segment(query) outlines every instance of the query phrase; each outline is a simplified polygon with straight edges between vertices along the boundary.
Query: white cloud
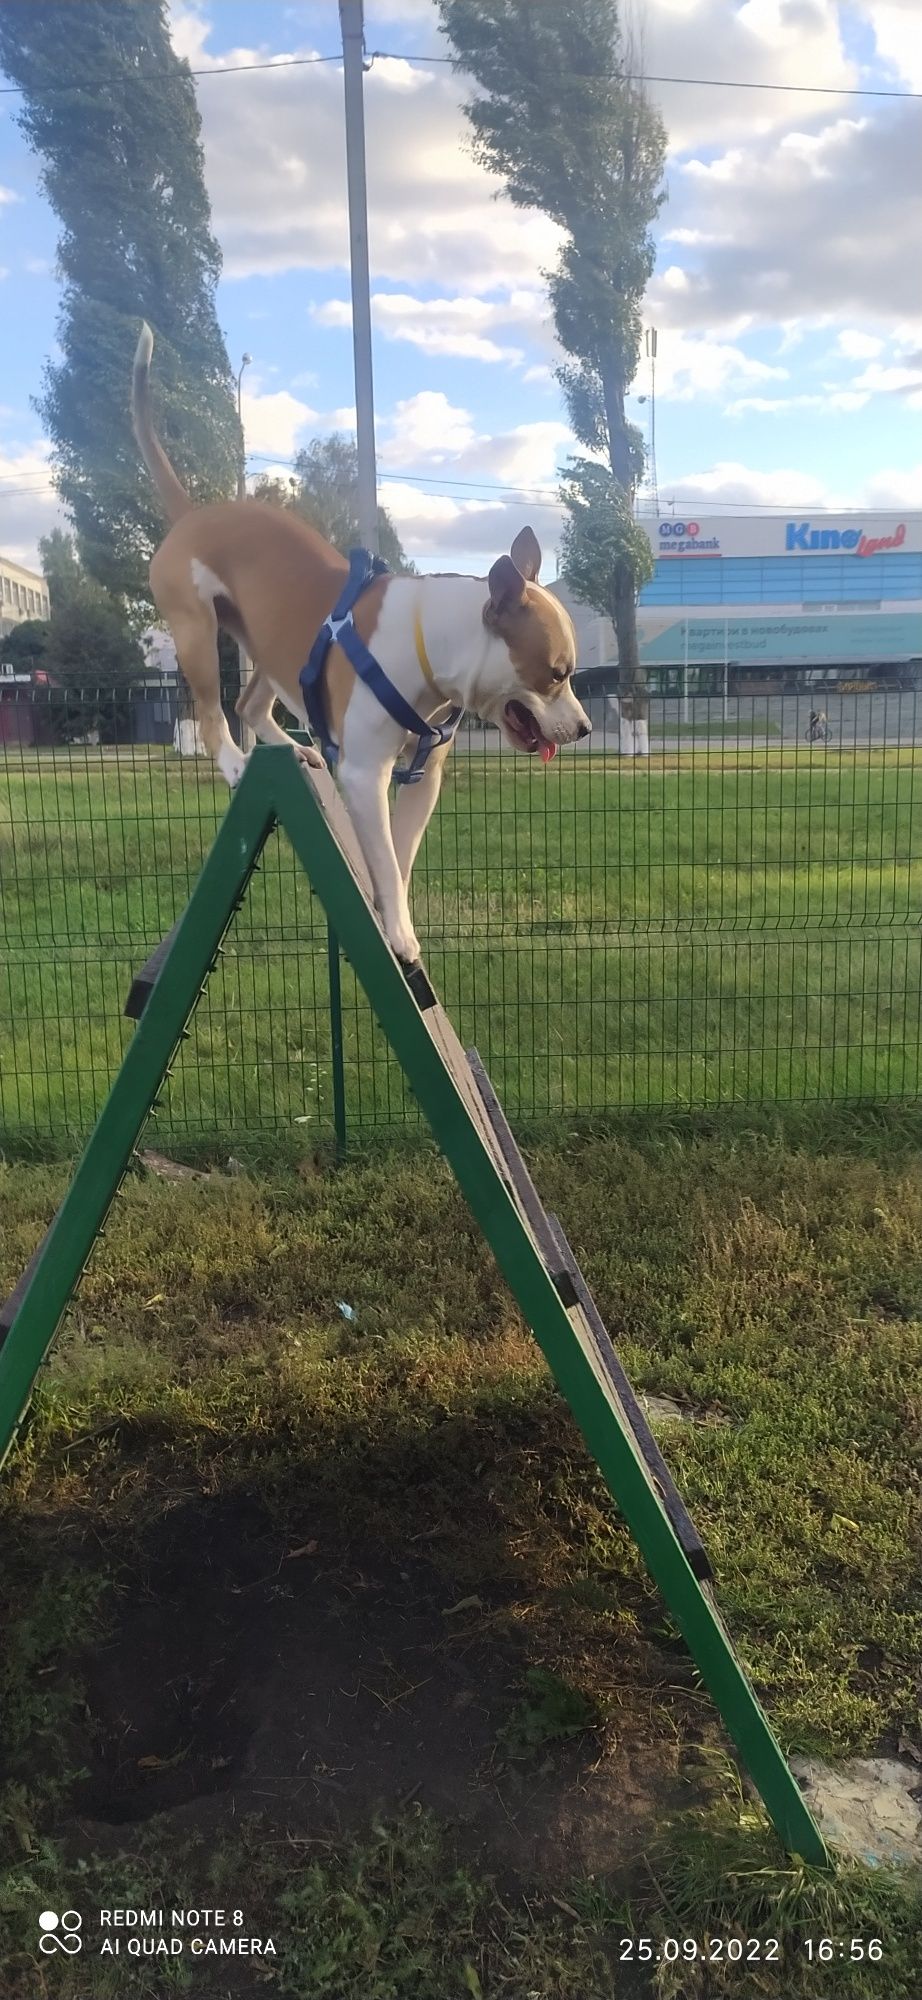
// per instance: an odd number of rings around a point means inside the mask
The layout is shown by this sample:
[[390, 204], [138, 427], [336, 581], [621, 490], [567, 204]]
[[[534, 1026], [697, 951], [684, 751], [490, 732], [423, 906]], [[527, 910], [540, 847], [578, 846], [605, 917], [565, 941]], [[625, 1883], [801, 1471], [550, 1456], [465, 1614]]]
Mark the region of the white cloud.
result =
[[211, 30], [211, 24], [195, 0], [171, 0], [168, 12], [169, 31], [176, 55], [194, 65], [207, 60], [204, 48]]
[[480, 559], [483, 574], [496, 557], [509, 549], [520, 527], [531, 521], [545, 550], [553, 547], [561, 529], [562, 511], [555, 503], [503, 499], [475, 500], [455, 499], [422, 491], [409, 482], [387, 482], [380, 495], [390, 512], [408, 554], [422, 563], [440, 563], [448, 555], [461, 556], [476, 563]]
[[0, 185], [0, 207], [20, 202], [22, 198], [17, 192], [3, 185]]
[[852, 4], [867, 16], [873, 31], [879, 56], [893, 68], [899, 78], [911, 89], [922, 90], [922, 21], [917, 0], [852, 0]]
[[468, 411], [452, 405], [443, 392], [424, 391], [400, 401], [384, 421], [392, 435], [382, 442], [380, 454], [383, 463], [410, 462], [419, 457], [430, 458], [433, 464], [444, 463], [449, 456], [453, 459], [474, 441], [475, 433]]
[[[726, 393], [736, 384], [787, 380], [789, 371], [781, 365], [767, 363], [750, 356], [736, 344], [684, 334], [681, 330], [660, 328], [656, 368], [657, 397], [682, 402]], [[642, 358], [634, 388], [647, 389], [646, 363]]]
[[832, 412], [854, 411], [862, 407], [868, 400], [868, 392], [838, 389], [830, 385], [824, 393], [799, 393], [791, 396], [771, 398], [754, 396], [737, 399], [726, 405], [724, 415], [734, 417], [750, 413], [773, 415], [798, 408]]
[[[470, 293], [539, 283], [542, 268], [554, 262], [560, 233], [544, 217], [518, 214], [497, 191], [497, 182], [470, 157], [458, 81], [447, 68], [436, 72], [402, 62], [376, 61], [365, 82], [370, 258], [373, 276], [405, 284], [432, 282]], [[222, 245], [228, 278], [294, 269], [336, 269], [346, 265], [348, 240], [341, 70], [339, 63], [294, 69], [290, 57], [329, 52], [298, 45], [268, 71], [254, 71], [225, 83], [199, 80], [207, 181], [216, 233]], [[174, 44], [200, 68], [269, 59], [265, 50], [236, 48], [215, 58], [208, 53], [208, 17], [195, 8], [174, 7]], [[331, 4], [331, 34], [337, 46], [340, 26]]]
[[[406, 342], [439, 356], [518, 364], [524, 360], [523, 348], [493, 339], [492, 334], [516, 328], [533, 343], [548, 347], [553, 341], [545, 295], [533, 289], [518, 289], [494, 301], [470, 295], [419, 300], [406, 293], [373, 292], [371, 303], [373, 325], [386, 339]], [[343, 298], [324, 302], [312, 310], [312, 316], [320, 326], [351, 328], [351, 304]]]
[[706, 213], [709, 240], [692, 251], [686, 265], [690, 282], [679, 292], [671, 292], [658, 277], [650, 291], [661, 324], [742, 331], [744, 326], [827, 324], [830, 320], [877, 319], [885, 300], [889, 319], [917, 328], [922, 324], [917, 273], [922, 257], [918, 200], [919, 138], [918, 106], [910, 105], [833, 117], [818, 131], [799, 129], [764, 139], [754, 130], [749, 141], [712, 158], [692, 158], [673, 171], [672, 186], [681, 225]]
[[574, 448], [576, 442], [567, 423], [550, 420], [524, 423], [489, 438], [482, 438], [464, 454], [461, 462], [467, 476], [484, 476], [526, 488], [541, 487], [553, 479], [559, 455]]
[[[747, 0], [741, 5], [730, 5], [727, 0], [648, 0], [642, 11], [644, 68], [647, 74], [693, 79], [704, 75], [729, 84], [745, 78], [750, 83], [809, 85], [820, 82], [833, 89], [854, 86], [860, 79], [842, 44], [843, 14], [836, 0]], [[791, 103], [799, 101], [802, 116], [827, 115], [836, 98], [809, 95], [796, 100], [779, 90], [738, 90], [685, 83], [665, 84], [651, 83], [648, 89], [664, 115], [672, 154], [697, 146], [727, 145], [737, 136], [747, 143], [751, 136], [775, 132], [789, 120]]]
[[837, 336], [836, 346], [839, 353], [849, 359], [869, 359], [877, 357], [881, 352], [885, 344], [882, 338], [853, 329], [841, 329]]
[[424, 466], [427, 473], [438, 471], [446, 483], [479, 483], [528, 490], [543, 498], [555, 481], [560, 454], [573, 447], [574, 439], [567, 425], [559, 421], [533, 421], [496, 433], [477, 433], [469, 411], [451, 404], [443, 393], [425, 391], [399, 402], [378, 424], [378, 457], [383, 467], [406, 472], [411, 484], [413, 473]]
[[704, 509], [707, 503], [727, 505], [819, 507], [830, 504], [828, 490], [819, 476], [794, 469], [756, 470], [734, 461], [720, 461], [707, 471], [682, 473], [673, 483], [659, 479], [661, 511], [670, 506], [674, 488], [678, 503], [684, 508], [693, 503]]
[[67, 527], [68, 523], [52, 486], [48, 463], [48, 446], [42, 442], [27, 444], [14, 442], [5, 447], [0, 445], [0, 548], [11, 559], [34, 569], [39, 567], [38, 540], [56, 526]]
[[681, 473], [671, 482], [659, 479], [661, 509], [666, 512], [674, 498], [676, 507], [685, 510], [693, 505], [704, 512], [709, 504], [719, 508], [743, 505], [768, 509], [795, 508], [836, 510], [864, 505], [880, 509], [908, 507], [917, 508], [922, 476], [922, 466], [882, 469], [845, 492], [826, 483], [822, 477], [793, 468], [755, 469], [740, 462], [721, 461], [706, 471]]
[[919, 407], [922, 402], [922, 358], [913, 365], [903, 366], [896, 365], [884, 366], [873, 360], [855, 380], [853, 386], [857, 390], [865, 390], [869, 393], [892, 395], [906, 393], [910, 407]]
[[922, 489], [922, 460], [911, 467], [881, 470], [866, 481], [863, 498], [870, 504], [882, 508], [893, 507], [917, 510]]
[[287, 390], [260, 393], [258, 378], [242, 389], [242, 415], [247, 448], [251, 453], [292, 456], [307, 427], [316, 423], [317, 412]]

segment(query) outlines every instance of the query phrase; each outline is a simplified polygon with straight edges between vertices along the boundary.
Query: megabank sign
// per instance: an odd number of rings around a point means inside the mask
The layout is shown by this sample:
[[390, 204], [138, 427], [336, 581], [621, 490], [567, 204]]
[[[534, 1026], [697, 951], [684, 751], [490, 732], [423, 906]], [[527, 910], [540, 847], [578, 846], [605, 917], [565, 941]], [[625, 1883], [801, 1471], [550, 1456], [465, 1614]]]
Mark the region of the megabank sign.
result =
[[662, 556], [695, 555], [716, 555], [720, 553], [720, 537], [702, 538], [698, 521], [683, 521], [670, 519], [660, 522], [658, 530], [659, 541], [658, 554]]
[[906, 524], [901, 522], [891, 535], [872, 537], [857, 529], [812, 529], [809, 521], [787, 522], [785, 533], [785, 553], [800, 552], [810, 553], [840, 551], [849, 552], [861, 557], [870, 556], [884, 550], [899, 549], [906, 539]]

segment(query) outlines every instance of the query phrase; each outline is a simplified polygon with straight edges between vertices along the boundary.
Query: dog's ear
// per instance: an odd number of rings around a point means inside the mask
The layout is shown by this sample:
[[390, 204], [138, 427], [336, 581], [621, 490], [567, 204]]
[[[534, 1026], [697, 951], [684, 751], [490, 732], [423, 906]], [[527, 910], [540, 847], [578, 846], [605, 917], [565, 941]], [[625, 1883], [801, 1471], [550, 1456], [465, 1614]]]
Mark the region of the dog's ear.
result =
[[527, 525], [517, 536], [512, 544], [511, 555], [513, 561], [527, 581], [534, 582], [538, 579], [542, 558], [540, 546], [533, 529]]
[[495, 562], [489, 571], [488, 580], [491, 608], [497, 613], [514, 609], [523, 603], [525, 592], [525, 578], [511, 556], [504, 555]]

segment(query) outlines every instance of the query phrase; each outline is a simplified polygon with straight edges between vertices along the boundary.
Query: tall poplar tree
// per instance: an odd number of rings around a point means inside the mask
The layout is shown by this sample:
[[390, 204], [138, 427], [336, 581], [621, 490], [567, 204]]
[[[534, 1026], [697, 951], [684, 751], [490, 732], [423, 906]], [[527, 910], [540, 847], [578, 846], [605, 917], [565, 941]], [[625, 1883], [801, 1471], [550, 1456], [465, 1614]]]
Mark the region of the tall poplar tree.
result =
[[550, 216], [564, 232], [563, 248], [549, 284], [557, 337], [569, 361], [557, 371], [575, 435], [593, 458], [575, 458], [568, 467], [564, 498], [570, 514], [563, 540], [563, 574], [616, 628], [624, 714], [646, 725], [645, 679], [639, 658], [636, 610], [639, 589], [653, 569], [649, 543], [633, 519], [634, 494], [644, 463], [641, 433], [626, 417], [625, 399], [638, 365], [643, 296], [655, 263], [650, 228], [666, 195], [662, 184], [666, 144], [663, 122], [629, 69], [615, 0], [437, 0], [457, 68], [473, 77], [480, 90], [464, 108], [472, 126], [475, 158], [503, 177], [512, 203]]
[[34, 403], [51, 441], [55, 484], [74, 522], [81, 562], [89, 574], [118, 595], [143, 599], [150, 551], [163, 536], [164, 521], [130, 429], [129, 400], [131, 364], [142, 317], [149, 321], [158, 340], [154, 389], [158, 426], [181, 479], [199, 499], [233, 496], [242, 449], [231, 370], [214, 305], [221, 255], [211, 230], [196, 100], [189, 66], [174, 55], [163, 0], [4, 0], [0, 6], [0, 66], [22, 93], [19, 124], [43, 164], [42, 186], [61, 223], [57, 261], [63, 286], [58, 331], [61, 359], [46, 363], [43, 391]]

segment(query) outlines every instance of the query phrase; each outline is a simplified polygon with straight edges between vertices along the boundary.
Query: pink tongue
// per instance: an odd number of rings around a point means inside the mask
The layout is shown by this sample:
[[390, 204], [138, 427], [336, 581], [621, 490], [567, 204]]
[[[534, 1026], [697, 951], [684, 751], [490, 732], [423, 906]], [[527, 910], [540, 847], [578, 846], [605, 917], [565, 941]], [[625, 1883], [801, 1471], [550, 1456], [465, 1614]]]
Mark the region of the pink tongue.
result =
[[557, 754], [557, 745], [546, 741], [542, 743], [540, 752], [542, 760], [545, 764], [549, 763]]

